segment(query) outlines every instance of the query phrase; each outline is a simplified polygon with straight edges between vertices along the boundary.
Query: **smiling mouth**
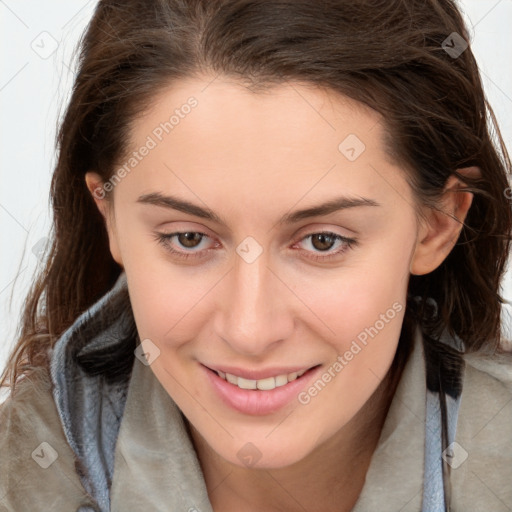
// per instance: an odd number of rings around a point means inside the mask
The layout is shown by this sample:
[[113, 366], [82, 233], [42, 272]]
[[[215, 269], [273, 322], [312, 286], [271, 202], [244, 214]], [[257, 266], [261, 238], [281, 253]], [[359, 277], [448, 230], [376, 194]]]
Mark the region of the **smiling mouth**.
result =
[[248, 379], [224, 372], [215, 370], [208, 368], [211, 371], [227, 382], [241, 389], [248, 390], [256, 390], [269, 391], [279, 387], [281, 387], [302, 377], [303, 375], [316, 368], [321, 365], [317, 365], [306, 370], [284, 374], [257, 380]]

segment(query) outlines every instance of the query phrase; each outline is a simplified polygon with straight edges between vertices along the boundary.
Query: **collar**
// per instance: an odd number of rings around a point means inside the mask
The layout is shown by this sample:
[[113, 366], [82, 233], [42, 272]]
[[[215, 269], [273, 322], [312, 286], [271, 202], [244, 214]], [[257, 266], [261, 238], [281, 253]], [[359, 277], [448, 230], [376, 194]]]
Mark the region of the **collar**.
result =
[[53, 385], [52, 393], [66, 438], [76, 457], [76, 468], [85, 490], [96, 500], [101, 511], [110, 511], [109, 496], [109, 487], [112, 481], [114, 465], [114, 450], [126, 401], [129, 375], [117, 375], [113, 363], [109, 371], [92, 368], [86, 370], [83, 366], [95, 356], [109, 355], [121, 353], [128, 340], [133, 340], [133, 318], [128, 296], [124, 271], [118, 278], [113, 288], [82, 314], [77, 319], [63, 334], [50, 352], [50, 373]]

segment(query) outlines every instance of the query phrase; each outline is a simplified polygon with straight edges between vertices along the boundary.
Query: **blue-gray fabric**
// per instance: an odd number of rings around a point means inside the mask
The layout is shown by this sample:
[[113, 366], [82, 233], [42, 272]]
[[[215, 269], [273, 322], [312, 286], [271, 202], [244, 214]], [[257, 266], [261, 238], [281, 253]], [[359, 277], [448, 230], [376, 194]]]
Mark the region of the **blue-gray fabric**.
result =
[[[83, 351], [104, 350], [115, 345], [126, 338], [125, 331], [130, 327], [129, 316], [113, 312], [114, 323], [107, 325], [98, 322], [98, 313], [114, 303], [113, 299], [126, 285], [126, 278], [124, 272], [110, 291], [77, 319], [55, 344], [52, 355], [50, 371], [54, 386], [53, 395], [67, 441], [81, 463], [83, 475], [80, 476], [85, 489], [97, 500], [100, 511], [110, 511], [109, 491], [114, 469], [114, 450], [127, 397], [127, 384], [110, 384], [100, 375], [90, 376], [77, 363], [75, 357], [79, 348]], [[97, 336], [83, 341], [80, 336], [84, 326], [95, 322], [99, 323]]]
[[[97, 512], [110, 512], [110, 489], [113, 476], [115, 447], [126, 402], [128, 381], [111, 383], [101, 375], [88, 375], [76, 360], [77, 356], [115, 348], [125, 340], [133, 325], [133, 317], [129, 301], [116, 300], [120, 295], [127, 296], [126, 276], [123, 271], [112, 289], [79, 317], [59, 339], [51, 352], [51, 377], [54, 385], [53, 395], [66, 438], [78, 461], [77, 470], [85, 490], [97, 501]], [[427, 389], [425, 441], [425, 458], [422, 512], [445, 512], [445, 501], [442, 470], [441, 412], [438, 394]], [[461, 394], [455, 399], [446, 395], [448, 435], [448, 446], [454, 441]], [[91, 507], [83, 507], [76, 512], [92, 512]]]

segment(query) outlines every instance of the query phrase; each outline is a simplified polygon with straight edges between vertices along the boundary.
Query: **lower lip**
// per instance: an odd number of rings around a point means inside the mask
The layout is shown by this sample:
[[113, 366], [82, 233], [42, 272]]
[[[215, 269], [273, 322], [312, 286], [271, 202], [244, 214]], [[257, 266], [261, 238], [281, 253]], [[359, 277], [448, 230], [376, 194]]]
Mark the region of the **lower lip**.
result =
[[212, 386], [223, 402], [232, 408], [244, 414], [253, 415], [266, 415], [277, 411], [282, 408], [296, 398], [299, 394], [319, 371], [321, 366], [314, 367], [295, 380], [283, 386], [277, 387], [272, 390], [244, 390], [230, 383], [218, 376], [218, 374], [203, 365], [201, 365]]

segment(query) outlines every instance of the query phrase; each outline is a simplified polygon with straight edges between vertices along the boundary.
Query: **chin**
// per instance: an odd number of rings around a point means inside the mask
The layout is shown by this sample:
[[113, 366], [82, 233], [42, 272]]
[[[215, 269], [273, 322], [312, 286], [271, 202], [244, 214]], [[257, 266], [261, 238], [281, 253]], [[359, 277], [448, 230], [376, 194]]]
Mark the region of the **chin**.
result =
[[280, 442], [274, 444], [255, 441], [244, 443], [239, 447], [239, 443], [236, 443], [235, 454], [233, 457], [233, 451], [220, 450], [215, 450], [217, 454], [229, 462], [241, 468], [256, 469], [275, 469], [284, 468], [292, 465], [300, 461], [307, 456], [309, 452], [305, 450], [303, 444], [300, 448], [290, 445], [286, 451], [284, 451]]

